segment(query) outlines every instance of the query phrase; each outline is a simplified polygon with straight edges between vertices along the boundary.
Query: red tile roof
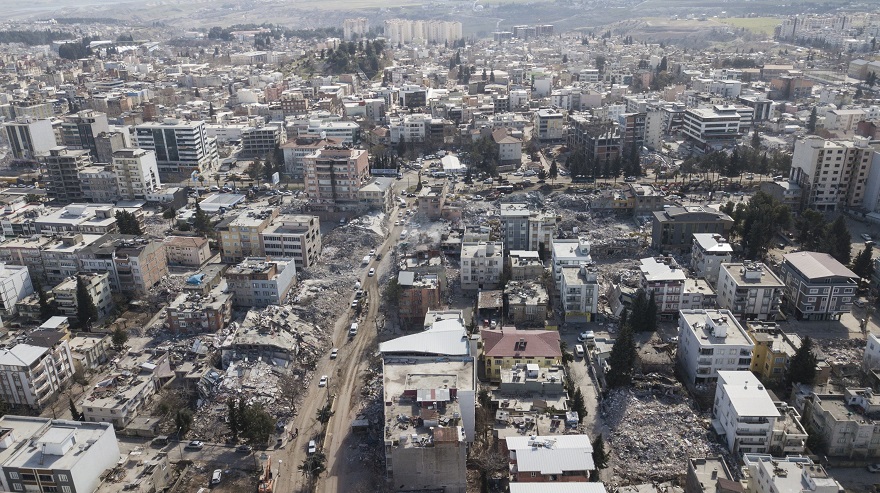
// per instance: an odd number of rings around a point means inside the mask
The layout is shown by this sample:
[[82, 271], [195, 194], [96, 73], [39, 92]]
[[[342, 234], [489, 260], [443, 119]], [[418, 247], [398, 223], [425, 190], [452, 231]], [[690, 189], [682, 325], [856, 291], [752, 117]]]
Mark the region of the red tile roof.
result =
[[[512, 327], [504, 327], [500, 329], [481, 329], [481, 335], [483, 342], [483, 354], [489, 357], [520, 357], [524, 358], [533, 357], [561, 358], [562, 354], [559, 344], [559, 335], [558, 331], [534, 330], [519, 330]], [[524, 341], [524, 348], [519, 344], [520, 340]]]

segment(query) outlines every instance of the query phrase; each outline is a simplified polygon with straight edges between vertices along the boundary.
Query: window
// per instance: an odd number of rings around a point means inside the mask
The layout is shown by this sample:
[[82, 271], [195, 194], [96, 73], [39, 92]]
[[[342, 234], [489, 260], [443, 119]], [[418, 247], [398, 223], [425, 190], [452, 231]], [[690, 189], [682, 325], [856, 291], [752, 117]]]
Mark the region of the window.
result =
[[71, 489], [70, 486], [61, 486], [61, 489], [62, 493], [71, 493]]
[[532, 477], [536, 477], [537, 473], [536, 475], [536, 471], [535, 473], [534, 471], [530, 473], [531, 478]]
[[54, 482], [54, 478], [50, 475], [40, 474], [39, 476], [39, 480], [42, 482]]
[[19, 479], [19, 475], [18, 472], [13, 471], [9, 473], [10, 480], [11, 479]]
[[13, 489], [17, 491], [22, 491], [22, 485], [19, 483], [14, 483], [13, 485]]

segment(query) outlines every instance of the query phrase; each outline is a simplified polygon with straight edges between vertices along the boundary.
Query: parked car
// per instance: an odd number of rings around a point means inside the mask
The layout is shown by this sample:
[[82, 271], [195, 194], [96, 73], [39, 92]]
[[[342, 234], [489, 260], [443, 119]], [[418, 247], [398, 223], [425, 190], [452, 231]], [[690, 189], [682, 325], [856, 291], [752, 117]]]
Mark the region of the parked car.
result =
[[322, 375], [319, 381], [319, 387], [326, 387], [328, 382], [328, 376], [326, 375]]
[[311, 455], [317, 452], [317, 448], [315, 440], [310, 440], [308, 443], [308, 450], [307, 448], [308, 455]]
[[868, 241], [872, 240], [872, 237], [868, 234], [865, 233], [860, 235], [864, 240]]
[[241, 453], [250, 453], [252, 449], [250, 445], [242, 444], [244, 445], [240, 445], [236, 448], [236, 452]]
[[871, 464], [867, 466], [867, 470], [872, 473], [876, 473], [880, 472], [880, 464]]
[[865, 302], [862, 300], [858, 299], [854, 301], [854, 305], [860, 308], [864, 307], [865, 306]]
[[222, 478], [222, 470], [220, 469], [215, 469], [212, 474], [211, 483], [211, 485], [216, 485], [220, 483]]
[[333, 348], [330, 353], [330, 359], [336, 359], [338, 355], [338, 350], [337, 348]]
[[594, 331], [585, 331], [580, 333], [578, 337], [578, 341], [582, 342], [595, 340], [595, 335]]
[[375, 274], [375, 268], [370, 268], [368, 275], [369, 277], [373, 277]]
[[201, 450], [205, 444], [201, 441], [197, 440], [193, 440], [188, 443], [185, 447], [186, 449], [195, 450]]

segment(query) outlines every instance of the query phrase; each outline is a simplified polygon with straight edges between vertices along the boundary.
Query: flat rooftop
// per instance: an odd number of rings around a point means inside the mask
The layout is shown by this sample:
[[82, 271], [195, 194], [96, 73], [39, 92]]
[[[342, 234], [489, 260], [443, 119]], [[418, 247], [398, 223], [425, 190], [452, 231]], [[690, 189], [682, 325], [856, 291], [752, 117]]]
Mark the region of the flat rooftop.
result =
[[[107, 433], [114, 433], [111, 425], [106, 423], [95, 423], [61, 420], [51, 420], [47, 418], [5, 415], [0, 421], [0, 429], [12, 429], [15, 444], [5, 449], [0, 449], [0, 465], [11, 468], [69, 470], [73, 469], [81, 458], [80, 445], [89, 446]], [[75, 445], [67, 450], [63, 455], [43, 454], [37, 443], [60, 443], [67, 439], [72, 433], [75, 437]]]
[[[385, 415], [385, 439], [390, 440], [399, 440], [399, 447], [419, 446], [430, 438], [430, 428], [434, 427], [434, 440], [464, 441], [459, 402], [456, 397], [458, 391], [475, 391], [475, 368], [473, 359], [469, 357], [454, 358], [418, 357], [387, 357], [383, 363]], [[449, 428], [451, 431], [443, 431], [438, 439], [438, 428]]]
[[750, 287], [783, 288], [784, 284], [764, 263], [757, 262], [755, 263], [721, 263], [721, 269], [727, 271], [738, 287]]
[[[753, 342], [746, 332], [729, 310], [680, 310], [681, 320], [685, 322], [694, 332], [700, 345], [734, 345], [753, 346]], [[723, 332], [724, 336], [717, 335]]]

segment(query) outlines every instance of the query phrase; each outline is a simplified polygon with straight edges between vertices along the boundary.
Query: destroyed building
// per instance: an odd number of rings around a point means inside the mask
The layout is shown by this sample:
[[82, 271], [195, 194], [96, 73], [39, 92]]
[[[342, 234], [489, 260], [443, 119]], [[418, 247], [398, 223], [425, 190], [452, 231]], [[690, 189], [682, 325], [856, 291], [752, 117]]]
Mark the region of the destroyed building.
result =
[[508, 319], [515, 325], [519, 327], [543, 327], [548, 315], [549, 296], [545, 288], [541, 285], [540, 280], [531, 280], [527, 281], [509, 281], [504, 290], [508, 312]]
[[401, 271], [398, 275], [398, 285], [400, 289], [398, 300], [398, 314], [402, 326], [407, 328], [414, 327], [421, 327], [427, 313], [430, 310], [439, 308], [441, 304], [441, 295], [440, 284], [437, 276], [433, 274], [419, 274], [409, 271]]
[[262, 310], [250, 310], [241, 324], [233, 324], [233, 329], [221, 343], [221, 359], [224, 369], [233, 361], [260, 361], [286, 368], [306, 346], [313, 348], [317, 345], [316, 335], [318, 328], [301, 320], [286, 308], [280, 307], [268, 307]]
[[191, 293], [181, 293], [166, 307], [166, 320], [169, 330], [176, 334], [214, 333], [224, 329], [232, 320], [232, 294], [214, 290], [207, 296]]

